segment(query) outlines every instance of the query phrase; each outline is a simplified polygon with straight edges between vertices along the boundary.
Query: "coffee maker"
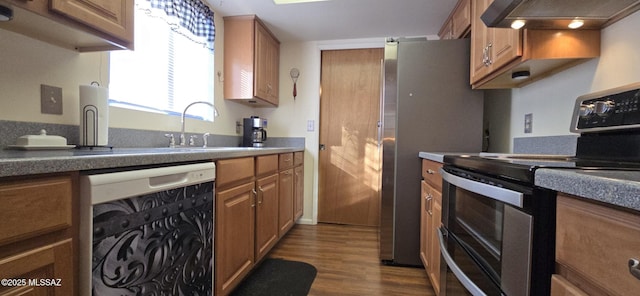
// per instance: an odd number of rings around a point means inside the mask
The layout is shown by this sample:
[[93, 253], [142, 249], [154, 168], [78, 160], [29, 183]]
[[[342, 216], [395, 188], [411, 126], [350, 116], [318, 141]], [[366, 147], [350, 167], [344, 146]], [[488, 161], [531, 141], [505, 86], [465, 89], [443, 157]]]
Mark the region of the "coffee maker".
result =
[[243, 147], [264, 147], [264, 143], [267, 138], [267, 133], [265, 129], [267, 125], [267, 119], [256, 116], [252, 116], [249, 118], [243, 118]]

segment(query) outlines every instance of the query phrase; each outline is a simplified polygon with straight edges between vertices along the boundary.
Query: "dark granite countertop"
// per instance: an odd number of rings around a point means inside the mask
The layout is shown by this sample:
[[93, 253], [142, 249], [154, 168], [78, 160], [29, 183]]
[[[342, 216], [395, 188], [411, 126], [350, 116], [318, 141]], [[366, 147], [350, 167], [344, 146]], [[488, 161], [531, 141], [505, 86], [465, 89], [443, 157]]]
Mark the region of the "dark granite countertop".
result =
[[640, 211], [640, 171], [612, 170], [559, 169], [537, 169], [535, 175], [535, 184], [538, 186], [555, 190], [561, 192], [634, 210]]
[[101, 148], [93, 150], [77, 149], [39, 151], [5, 150], [0, 150], [0, 177], [28, 175], [35, 174], [115, 168], [160, 164], [223, 159], [291, 152], [304, 151], [304, 147], [280, 147], [258, 148], [234, 147], [210, 147], [206, 148], [190, 147], [181, 147], [177, 148], [119, 148], [107, 149]]

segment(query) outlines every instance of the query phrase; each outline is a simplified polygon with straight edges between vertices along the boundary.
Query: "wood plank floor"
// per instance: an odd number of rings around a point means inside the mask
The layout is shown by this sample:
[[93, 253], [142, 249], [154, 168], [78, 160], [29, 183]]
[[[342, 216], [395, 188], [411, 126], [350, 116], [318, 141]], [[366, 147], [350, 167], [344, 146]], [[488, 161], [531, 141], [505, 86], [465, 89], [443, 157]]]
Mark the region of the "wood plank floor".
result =
[[280, 258], [306, 262], [315, 266], [318, 272], [310, 291], [309, 295], [435, 295], [423, 268], [402, 267], [388, 266], [381, 264], [378, 258], [378, 239], [377, 228], [372, 227], [326, 224], [316, 225], [296, 225], [274, 248], [268, 256], [272, 258]]

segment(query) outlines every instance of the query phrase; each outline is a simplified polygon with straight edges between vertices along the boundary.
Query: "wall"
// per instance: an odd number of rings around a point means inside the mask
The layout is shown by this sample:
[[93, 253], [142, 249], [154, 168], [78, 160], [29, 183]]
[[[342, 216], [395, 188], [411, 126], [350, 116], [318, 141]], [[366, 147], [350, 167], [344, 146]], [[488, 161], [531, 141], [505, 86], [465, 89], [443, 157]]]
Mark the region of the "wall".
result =
[[[580, 95], [624, 85], [640, 81], [640, 40], [636, 29], [640, 27], [640, 12], [636, 12], [630, 16], [602, 30], [601, 56], [519, 89], [511, 89], [511, 99], [510, 104], [503, 104], [504, 93], [489, 92], [486, 100], [494, 109], [494, 114], [509, 114], [509, 132], [502, 133], [501, 137], [492, 140], [496, 142], [509, 143], [509, 148], [499, 152], [513, 152], [513, 138], [524, 137], [571, 135], [569, 128], [575, 100]], [[533, 113], [533, 133], [525, 134], [523, 128], [524, 114]], [[500, 121], [500, 117], [493, 116], [490, 121]], [[498, 98], [498, 102], [494, 102], [491, 98]], [[498, 137], [499, 133], [491, 133]]]

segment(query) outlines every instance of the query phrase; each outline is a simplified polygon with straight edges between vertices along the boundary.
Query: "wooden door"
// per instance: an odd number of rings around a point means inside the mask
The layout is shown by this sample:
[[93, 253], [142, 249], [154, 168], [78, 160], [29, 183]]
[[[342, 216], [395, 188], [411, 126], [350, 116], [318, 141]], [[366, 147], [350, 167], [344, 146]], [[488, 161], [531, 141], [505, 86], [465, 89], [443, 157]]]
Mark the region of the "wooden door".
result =
[[273, 175], [260, 179], [256, 181], [257, 192], [256, 211], [256, 257], [255, 261], [259, 262], [278, 241], [278, 175], [274, 173]]
[[380, 201], [379, 196], [381, 167], [378, 132], [378, 123], [380, 116], [381, 80], [381, 62], [383, 58], [383, 48], [370, 49], [332, 50], [322, 52], [320, 120], [320, 143], [325, 147], [320, 149], [319, 160], [319, 183], [318, 222], [379, 226]]

